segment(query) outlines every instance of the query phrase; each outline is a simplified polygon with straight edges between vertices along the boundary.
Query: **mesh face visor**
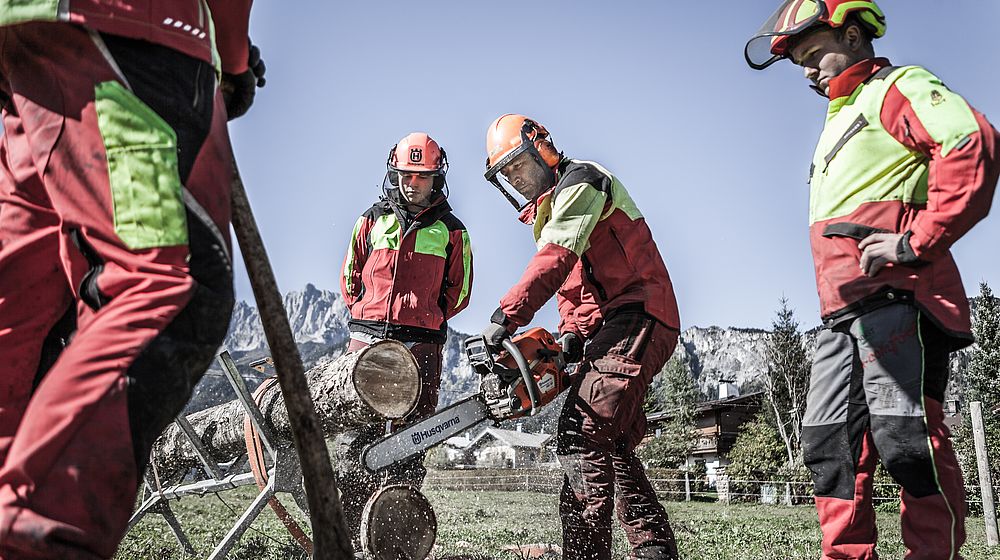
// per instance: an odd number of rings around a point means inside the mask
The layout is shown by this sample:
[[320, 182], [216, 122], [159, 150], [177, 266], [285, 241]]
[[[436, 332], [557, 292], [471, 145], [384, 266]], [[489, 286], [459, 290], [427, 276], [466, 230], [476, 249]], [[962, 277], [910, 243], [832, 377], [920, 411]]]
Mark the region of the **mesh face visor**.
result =
[[390, 166], [383, 179], [382, 188], [383, 194], [394, 202], [404, 205], [408, 203], [400, 188], [403, 183], [403, 175], [413, 175], [433, 178], [433, 188], [426, 205], [419, 205], [427, 208], [436, 205], [449, 196], [448, 188], [446, 180], [446, 166], [439, 171], [433, 172], [418, 172], [403, 170]]
[[744, 52], [747, 63], [754, 69], [761, 70], [787, 56], [787, 46], [789, 38], [811, 27], [822, 19], [826, 14], [826, 4], [820, 0], [786, 0], [747, 43]]
[[484, 177], [495, 186], [514, 207], [519, 212], [525, 208], [530, 201], [518, 192], [509, 181], [500, 171], [520, 155], [526, 152], [532, 153], [533, 157], [539, 164], [545, 165], [523, 127], [521, 133], [521, 144], [512, 150], [492, 166], [489, 166], [489, 157], [486, 163], [488, 167]]
[[519, 212], [525, 208], [530, 201], [518, 192], [506, 177], [501, 172], [497, 172], [492, 175], [488, 175], [487, 178], [504, 196]]

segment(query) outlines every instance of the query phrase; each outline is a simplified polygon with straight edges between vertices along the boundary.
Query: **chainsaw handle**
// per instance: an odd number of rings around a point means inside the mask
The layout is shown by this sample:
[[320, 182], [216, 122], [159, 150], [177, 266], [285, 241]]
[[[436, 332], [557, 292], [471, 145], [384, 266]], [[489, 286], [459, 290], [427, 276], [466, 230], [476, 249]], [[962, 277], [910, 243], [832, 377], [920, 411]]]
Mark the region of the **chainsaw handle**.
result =
[[505, 338], [502, 343], [503, 348], [512, 356], [516, 363], [526, 386], [531, 404], [530, 415], [534, 415], [541, 407], [542, 405], [538, 387], [531, 373], [529, 365], [527, 361], [515, 343], [509, 338]]

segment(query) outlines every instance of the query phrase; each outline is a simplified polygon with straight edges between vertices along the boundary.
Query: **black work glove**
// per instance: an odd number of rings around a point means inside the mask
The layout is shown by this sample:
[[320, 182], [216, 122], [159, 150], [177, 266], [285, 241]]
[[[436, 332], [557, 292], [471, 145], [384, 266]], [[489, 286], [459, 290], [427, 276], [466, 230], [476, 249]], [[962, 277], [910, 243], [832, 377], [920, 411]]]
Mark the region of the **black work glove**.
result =
[[581, 338], [575, 332], [565, 332], [556, 340], [561, 344], [564, 361], [568, 364], [577, 363], [583, 359], [584, 348], [584, 344]]
[[240, 74], [232, 74], [223, 72], [220, 86], [224, 99], [229, 120], [233, 120], [242, 116], [247, 112], [253, 103], [257, 87], [262, 87], [267, 83], [265, 78], [266, 66], [261, 58], [259, 48], [249, 42], [248, 70]]
[[899, 240], [896, 250], [896, 255], [900, 264], [909, 265], [917, 264], [921, 261], [916, 255], [910, 243], [910, 239], [912, 236], [912, 231], [907, 230]]
[[500, 348], [505, 339], [509, 338], [510, 334], [505, 326], [494, 323], [490, 323], [487, 327], [483, 329], [482, 333], [487, 345], [493, 348]]
[[508, 329], [510, 321], [499, 307], [493, 314], [491, 318], [491, 322], [487, 327], [483, 329], [482, 334], [488, 346], [495, 348], [501, 348], [504, 340], [510, 337], [510, 333]]

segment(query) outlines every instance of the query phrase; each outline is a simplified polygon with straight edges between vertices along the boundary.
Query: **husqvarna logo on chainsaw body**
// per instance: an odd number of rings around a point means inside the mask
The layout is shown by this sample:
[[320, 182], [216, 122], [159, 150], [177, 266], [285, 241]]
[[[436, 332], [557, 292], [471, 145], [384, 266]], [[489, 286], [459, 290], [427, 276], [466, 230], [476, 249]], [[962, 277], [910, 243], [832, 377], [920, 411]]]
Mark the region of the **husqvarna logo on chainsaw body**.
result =
[[456, 416], [426, 430], [422, 430], [411, 434], [411, 438], [414, 445], [419, 445], [422, 441], [442, 432], [447, 429], [461, 423], [461, 417]]

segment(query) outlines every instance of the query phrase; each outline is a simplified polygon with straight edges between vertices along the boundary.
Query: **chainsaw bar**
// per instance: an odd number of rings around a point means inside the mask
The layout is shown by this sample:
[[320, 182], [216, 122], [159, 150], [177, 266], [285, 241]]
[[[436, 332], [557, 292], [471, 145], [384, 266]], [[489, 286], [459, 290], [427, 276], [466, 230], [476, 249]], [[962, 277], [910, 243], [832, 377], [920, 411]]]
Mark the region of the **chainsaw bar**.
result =
[[375, 473], [389, 466], [414, 456], [436, 445], [457, 434], [470, 429], [490, 417], [489, 407], [480, 395], [476, 395], [451, 405], [420, 421], [408, 425], [365, 447], [362, 453], [362, 462], [370, 472]]

